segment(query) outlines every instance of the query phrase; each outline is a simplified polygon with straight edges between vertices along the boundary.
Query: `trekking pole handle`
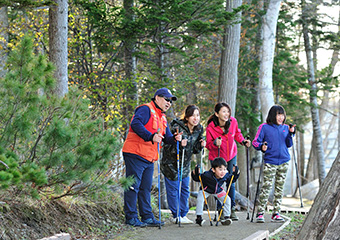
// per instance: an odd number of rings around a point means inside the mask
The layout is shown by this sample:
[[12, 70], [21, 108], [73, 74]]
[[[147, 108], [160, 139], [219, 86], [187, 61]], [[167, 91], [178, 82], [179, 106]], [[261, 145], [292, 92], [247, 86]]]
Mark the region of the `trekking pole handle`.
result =
[[[221, 140], [221, 136], [219, 136], [218, 139]], [[217, 147], [220, 148], [222, 146], [220, 145]]]
[[[183, 140], [187, 140], [188, 139], [187, 136], [183, 136], [182, 139]], [[186, 147], [187, 146], [183, 146], [182, 144], [182, 148], [185, 149]], [[186, 145], [187, 145], [187, 144], [186, 143]]]

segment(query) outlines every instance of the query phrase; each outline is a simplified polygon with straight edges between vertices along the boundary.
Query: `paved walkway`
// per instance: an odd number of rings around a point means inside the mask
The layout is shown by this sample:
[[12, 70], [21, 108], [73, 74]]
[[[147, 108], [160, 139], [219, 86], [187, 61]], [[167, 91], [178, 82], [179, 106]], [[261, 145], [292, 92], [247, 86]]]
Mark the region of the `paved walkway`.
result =
[[[204, 218], [206, 221], [204, 225], [200, 226], [196, 224], [190, 224], [178, 226], [178, 224], [172, 224], [167, 218], [165, 224], [160, 230], [158, 227], [152, 228], [144, 228], [133, 231], [127, 236], [117, 236], [117, 240], [129, 239], [138, 240], [160, 240], [193, 239], [197, 240], [220, 239], [241, 240], [261, 230], [268, 230], [270, 233], [281, 227], [284, 223], [271, 223], [269, 214], [265, 216], [265, 223], [255, 223], [255, 216], [253, 223], [246, 219], [247, 217], [247, 212], [238, 212], [237, 214], [241, 220], [235, 221], [230, 226], [224, 226], [220, 224], [217, 227], [213, 221], [213, 226], [210, 225], [208, 215], [205, 211]], [[190, 211], [187, 217], [192, 220], [196, 219], [194, 211]], [[211, 213], [213, 219], [215, 213]], [[251, 212], [250, 217], [251, 219]]]
[[[237, 216], [239, 217], [239, 221], [234, 221], [230, 226], [224, 226], [220, 224], [216, 227], [216, 222], [213, 222], [213, 226], [211, 226], [209, 220], [207, 212], [204, 213], [205, 224], [202, 226], [195, 224], [190, 224], [178, 226], [178, 224], [174, 224], [169, 221], [168, 216], [170, 215], [168, 210], [163, 210], [162, 213], [163, 221], [165, 221], [165, 225], [160, 229], [158, 227], [134, 229], [122, 235], [114, 237], [118, 240], [132, 239], [130, 240], [177, 240], [183, 239], [206, 240], [222, 239], [225, 240], [242, 240], [262, 230], [268, 230], [270, 235], [278, 232], [286, 226], [291, 221], [288, 217], [284, 223], [275, 223], [271, 222], [270, 215], [269, 213], [265, 214], [265, 223], [256, 223], [255, 216], [253, 222], [247, 219], [247, 211], [237, 212]], [[297, 201], [294, 198], [293, 202], [289, 202], [289, 199], [285, 199], [282, 208], [284, 217], [284, 212], [304, 212], [308, 211], [309, 207], [302, 209], [297, 206], [295, 207]], [[188, 218], [194, 221], [195, 219], [195, 211], [189, 211]], [[212, 218], [214, 218], [215, 213], [214, 211], [210, 213]], [[252, 213], [251, 211], [248, 216], [251, 220]]]

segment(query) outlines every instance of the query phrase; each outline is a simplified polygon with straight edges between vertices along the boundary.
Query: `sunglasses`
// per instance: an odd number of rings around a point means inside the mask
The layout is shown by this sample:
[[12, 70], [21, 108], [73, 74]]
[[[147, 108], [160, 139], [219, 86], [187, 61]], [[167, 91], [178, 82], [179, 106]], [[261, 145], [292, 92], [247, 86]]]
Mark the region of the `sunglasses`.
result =
[[172, 103], [172, 99], [168, 99], [170, 98], [163, 97], [165, 101]]

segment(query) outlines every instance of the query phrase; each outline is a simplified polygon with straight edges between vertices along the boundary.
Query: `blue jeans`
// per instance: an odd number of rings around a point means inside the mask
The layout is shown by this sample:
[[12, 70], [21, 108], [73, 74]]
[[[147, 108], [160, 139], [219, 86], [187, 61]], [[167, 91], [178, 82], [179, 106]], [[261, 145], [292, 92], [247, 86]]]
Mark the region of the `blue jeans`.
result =
[[124, 192], [124, 207], [125, 217], [127, 221], [133, 218], [138, 218], [137, 205], [137, 199], [138, 201], [138, 206], [139, 214], [143, 220], [155, 217], [152, 212], [151, 201], [151, 191], [153, 175], [154, 168], [154, 164], [144, 159], [137, 155], [133, 154], [129, 154], [123, 153], [126, 169], [126, 177], [133, 176], [135, 180], [135, 182], [129, 189]]
[[[179, 185], [177, 180], [173, 181], [165, 177], [164, 176], [166, 189], [167, 196], [168, 206], [174, 218], [177, 217], [178, 205], [178, 199]], [[189, 206], [188, 201], [190, 193], [189, 189], [190, 177], [187, 177], [182, 179], [181, 191], [180, 194], [179, 215], [182, 217], [186, 216], [189, 210]]]

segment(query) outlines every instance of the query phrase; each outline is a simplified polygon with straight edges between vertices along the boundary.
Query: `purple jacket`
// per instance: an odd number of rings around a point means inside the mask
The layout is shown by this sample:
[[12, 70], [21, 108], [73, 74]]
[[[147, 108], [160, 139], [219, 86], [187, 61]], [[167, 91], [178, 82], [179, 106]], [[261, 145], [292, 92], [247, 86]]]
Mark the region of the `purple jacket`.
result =
[[289, 161], [290, 159], [290, 155], [288, 149], [293, 144], [292, 137], [293, 134], [289, 132], [289, 128], [287, 124], [281, 125], [262, 123], [259, 127], [256, 135], [252, 143], [253, 147], [257, 150], [261, 150], [261, 148], [264, 142], [267, 142], [268, 147], [264, 154], [264, 159], [265, 163], [276, 165], [280, 165]]

